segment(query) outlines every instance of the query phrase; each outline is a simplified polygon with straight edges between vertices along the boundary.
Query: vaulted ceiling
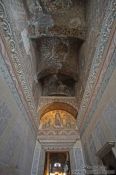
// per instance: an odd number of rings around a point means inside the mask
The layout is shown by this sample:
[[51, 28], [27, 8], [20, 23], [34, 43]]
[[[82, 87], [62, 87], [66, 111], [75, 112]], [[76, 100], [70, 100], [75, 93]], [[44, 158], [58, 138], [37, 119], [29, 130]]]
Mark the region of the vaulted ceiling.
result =
[[41, 96], [58, 96], [73, 97], [76, 95], [75, 90], [76, 85], [78, 84], [79, 76], [78, 65], [79, 67], [79, 54], [80, 48], [85, 39], [86, 33], [85, 7], [85, 0], [80, 1], [80, 0], [39, 0], [31, 1], [33, 0], [25, 1], [25, 6], [27, 10], [29, 18], [29, 36], [33, 41], [35, 46], [35, 50], [37, 59], [37, 73], [38, 85], [41, 89]]

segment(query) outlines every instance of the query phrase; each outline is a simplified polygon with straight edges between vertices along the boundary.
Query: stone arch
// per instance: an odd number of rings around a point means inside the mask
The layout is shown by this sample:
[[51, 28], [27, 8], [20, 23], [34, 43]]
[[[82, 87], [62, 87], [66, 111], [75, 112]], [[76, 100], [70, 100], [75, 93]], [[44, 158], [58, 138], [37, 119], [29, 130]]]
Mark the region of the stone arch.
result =
[[51, 102], [53, 103], [49, 103], [44, 106], [40, 109], [39, 110], [38, 112], [39, 114], [38, 120], [39, 119], [46, 113], [53, 110], [63, 110], [69, 113], [73, 116], [74, 116], [75, 120], [77, 117], [78, 112], [76, 108], [75, 108], [69, 104], [62, 102]]

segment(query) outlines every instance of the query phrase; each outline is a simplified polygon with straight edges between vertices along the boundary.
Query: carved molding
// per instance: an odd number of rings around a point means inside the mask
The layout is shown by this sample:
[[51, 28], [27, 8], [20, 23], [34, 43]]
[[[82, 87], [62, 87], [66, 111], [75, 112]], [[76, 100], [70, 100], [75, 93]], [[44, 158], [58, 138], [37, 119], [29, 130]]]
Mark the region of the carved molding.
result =
[[69, 151], [72, 147], [72, 145], [67, 146], [63, 145], [65, 146], [61, 145], [63, 146], [57, 145], [59, 146], [53, 145], [49, 146], [45, 145], [43, 146], [42, 146], [45, 151], [53, 151], [51, 152], [56, 151], [54, 152], [58, 151], [56, 152], [61, 151], [59, 152], [65, 151]]
[[42, 32], [39, 28], [39, 27], [33, 24], [30, 24], [29, 27], [29, 36], [31, 39], [35, 39], [40, 38], [44, 36], [49, 37], [65, 37], [63, 38], [72, 37], [77, 38], [83, 40], [85, 40], [86, 36], [86, 33], [87, 29], [83, 27], [83, 28], [81, 27], [77, 29], [69, 29], [57, 26], [51, 27], [46, 33], [46, 27]]
[[47, 96], [49, 97], [40, 97], [38, 109], [38, 112], [40, 110], [45, 106], [49, 104], [51, 104], [55, 102], [62, 102], [68, 104], [72, 106], [76, 109], [77, 109], [78, 112], [78, 105], [77, 101], [75, 97], [59, 97], [55, 96], [53, 97]]
[[[57, 138], [59, 135], [59, 138], [64, 137], [67, 139], [70, 139], [69, 138], [70, 135], [72, 139], [76, 136], [78, 138], [79, 138], [79, 134], [78, 129], [51, 129], [53, 130], [47, 129], [40, 129], [38, 132], [38, 138], [42, 137], [40, 138], [48, 137], [46, 138], [50, 137], [53, 138], [55, 136], [56, 141], [58, 138], [57, 139], [56, 136], [57, 134]], [[68, 138], [67, 137], [68, 135]]]
[[48, 129], [49, 130], [45, 129], [45, 130], [42, 129], [38, 131], [38, 139], [43, 147], [44, 147], [44, 149], [52, 150], [53, 149], [55, 150], [63, 148], [61, 149], [70, 149], [74, 144], [77, 140], [80, 140], [80, 138], [79, 134], [78, 129], [56, 129], [52, 130]]

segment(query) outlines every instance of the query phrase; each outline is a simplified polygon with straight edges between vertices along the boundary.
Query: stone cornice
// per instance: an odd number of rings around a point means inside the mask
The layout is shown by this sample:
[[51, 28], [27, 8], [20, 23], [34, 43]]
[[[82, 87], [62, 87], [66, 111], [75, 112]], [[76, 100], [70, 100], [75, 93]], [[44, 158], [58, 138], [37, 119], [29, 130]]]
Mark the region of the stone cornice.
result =
[[60, 150], [65, 149], [70, 149], [74, 144], [77, 140], [80, 140], [80, 136], [78, 130], [79, 129], [51, 129], [53, 130], [49, 129], [42, 129], [38, 130], [38, 137], [37, 137], [42, 146], [46, 151], [46, 149], [48, 150], [52, 150], [53, 147], [53, 150], [62, 149]]
[[86, 36], [87, 27], [86, 29], [85, 27], [81, 28], [71, 29], [63, 28], [63, 26], [60, 27], [58, 26], [53, 27], [46, 32], [46, 27], [42, 32], [38, 30], [40, 29], [35, 25], [31, 24], [29, 26], [29, 37], [32, 39], [37, 39], [43, 37], [59, 37], [66, 38], [68, 37], [75, 38], [83, 40], [85, 40]]
[[42, 96], [41, 98], [40, 96], [39, 102], [38, 111], [46, 105], [54, 102], [61, 102], [66, 103], [72, 106], [76, 109], [77, 109], [78, 112], [78, 110], [77, 99], [74, 97], [65, 97], [51, 96], [53, 97], [47, 96]]

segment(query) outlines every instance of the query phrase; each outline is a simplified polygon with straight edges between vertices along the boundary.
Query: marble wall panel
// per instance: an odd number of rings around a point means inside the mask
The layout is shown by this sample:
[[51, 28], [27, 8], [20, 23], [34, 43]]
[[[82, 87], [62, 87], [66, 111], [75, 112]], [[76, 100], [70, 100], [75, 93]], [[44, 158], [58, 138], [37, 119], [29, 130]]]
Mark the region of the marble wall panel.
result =
[[103, 115], [103, 117], [107, 124], [110, 128], [111, 131], [114, 136], [114, 139], [116, 139], [116, 100], [113, 100], [109, 103], [108, 104], [105, 109]]
[[89, 154], [91, 162], [92, 165], [97, 165], [97, 161], [96, 152], [96, 147], [94, 142], [93, 137], [91, 134], [88, 139], [88, 148], [90, 156]]
[[[85, 145], [83, 146], [85, 157], [86, 160], [86, 156], [88, 153], [88, 158], [90, 159], [90, 163], [94, 163], [97, 165], [101, 165], [101, 162], [99, 158], [97, 157], [96, 156], [96, 154], [99, 150], [103, 148], [104, 145], [108, 142], [116, 142], [116, 95], [115, 91], [116, 77], [116, 71], [113, 71], [112, 75], [102, 97], [101, 101], [99, 103], [95, 113], [94, 113], [93, 117], [88, 125], [88, 126], [83, 134], [82, 139], [82, 145]], [[114, 149], [115, 151], [115, 146]]]
[[45, 151], [46, 150], [42, 149], [40, 155], [40, 160], [41, 160], [38, 166], [38, 174], [36, 175], [43, 175], [44, 171], [44, 167], [45, 159]]
[[85, 163], [86, 166], [91, 165], [90, 157], [89, 154], [87, 146], [87, 141], [83, 146], [83, 152]]
[[[10, 77], [7, 71], [3, 72], [5, 64], [0, 64], [0, 174], [5, 175], [28, 175], [31, 173], [31, 169], [32, 161], [36, 138], [34, 130], [31, 123], [30, 122], [24, 107], [22, 105], [15, 86], [10, 78]], [[0, 62], [2, 58], [0, 56]], [[5, 77], [7, 73], [7, 77], [5, 79]]]
[[31, 171], [31, 175], [37, 175], [38, 174], [38, 170], [41, 159], [40, 161], [41, 147], [41, 146], [39, 142], [37, 141], [36, 140], [35, 150], [34, 151], [33, 162]]
[[82, 146], [80, 141], [77, 141], [74, 145], [72, 149], [71, 150], [70, 155], [71, 169], [72, 174], [76, 174], [83, 175], [85, 174], [85, 164], [83, 156]]
[[98, 121], [96, 125], [92, 135], [93, 135], [93, 139], [97, 149], [98, 151], [100, 148], [101, 147], [105, 144], [107, 139], [104, 133], [104, 130], [102, 128], [101, 122]]
[[8, 122], [11, 118], [11, 113], [6, 103], [1, 99], [0, 100], [0, 136], [1, 136], [7, 126]]

